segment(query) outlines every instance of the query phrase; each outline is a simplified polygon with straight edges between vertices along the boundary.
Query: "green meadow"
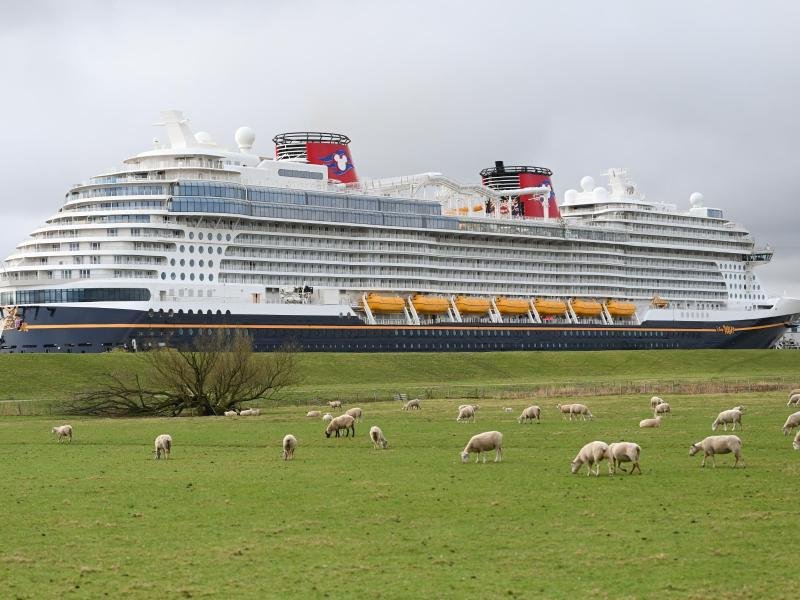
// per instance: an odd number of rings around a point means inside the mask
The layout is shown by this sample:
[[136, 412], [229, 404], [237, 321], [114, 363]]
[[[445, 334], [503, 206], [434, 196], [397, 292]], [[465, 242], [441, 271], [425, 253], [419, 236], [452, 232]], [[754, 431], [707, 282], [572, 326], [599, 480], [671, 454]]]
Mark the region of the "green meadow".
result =
[[[637, 421], [649, 415], [649, 395], [583, 398], [596, 416], [592, 422], [564, 422], [554, 408], [555, 399], [534, 401], [543, 407], [542, 424], [517, 424], [516, 417], [530, 399], [481, 399], [476, 424], [455, 422], [457, 400], [423, 400], [423, 410], [403, 413], [397, 401], [367, 403], [354, 438], [325, 439], [322, 421], [304, 417], [312, 405], [263, 407], [261, 417], [105, 420], [49, 417], [0, 417], [0, 582], [3, 598], [413, 598], [794, 598], [800, 579], [794, 547], [798, 522], [797, 496], [800, 456], [779, 430], [790, 410], [784, 392], [667, 396], [673, 410], [659, 430], [639, 430]], [[711, 434], [710, 423], [720, 410], [744, 404], [743, 457], [747, 468], [731, 469], [732, 456], [719, 456], [716, 469], [699, 467], [701, 456], [688, 457], [689, 444]], [[642, 474], [608, 476], [604, 463], [599, 478], [570, 474], [570, 462], [584, 442], [632, 440], [642, 445]], [[461, 464], [457, 455], [472, 434], [496, 428], [505, 435], [505, 460], [501, 463]], [[553, 374], [573, 357], [565, 353], [492, 356], [494, 366], [521, 379], [531, 363], [548, 366]], [[714, 373], [770, 370], [787, 368], [789, 352], [763, 352], [745, 360], [730, 352], [730, 366], [707, 363]], [[344, 382], [343, 368], [376, 382], [375, 375], [360, 369], [357, 357], [320, 357], [315, 378]], [[453, 377], [447, 355], [430, 355], [416, 377], [435, 382]], [[491, 367], [478, 368], [480, 357], [460, 355], [460, 371], [479, 381], [500, 379]], [[165, 431], [175, 439], [171, 460], [152, 460], [152, 439]], [[403, 357], [380, 355], [376, 360], [393, 385], [402, 376]], [[681, 375], [673, 357], [656, 353], [657, 362], [643, 376]], [[577, 375], [595, 378], [611, 358], [588, 354]], [[366, 434], [372, 424], [380, 424], [391, 445], [386, 451], [373, 450]], [[74, 442], [60, 444], [49, 434], [51, 426], [69, 421], [75, 428]], [[280, 440], [290, 432], [300, 440], [293, 462], [280, 460]], [[700, 372], [701, 367], [684, 363], [684, 371]], [[117, 357], [67, 357], [98, 361]], [[64, 369], [62, 356], [50, 363]]]

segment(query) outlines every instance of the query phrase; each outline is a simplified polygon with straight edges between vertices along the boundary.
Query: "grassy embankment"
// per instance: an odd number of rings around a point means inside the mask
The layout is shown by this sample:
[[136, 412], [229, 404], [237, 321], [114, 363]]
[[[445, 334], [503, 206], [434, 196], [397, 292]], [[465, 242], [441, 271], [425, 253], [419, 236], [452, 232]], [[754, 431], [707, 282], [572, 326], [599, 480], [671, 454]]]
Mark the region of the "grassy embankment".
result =
[[[75, 442], [59, 445], [47, 434], [55, 419], [0, 417], [0, 488], [4, 517], [0, 522], [0, 577], [6, 598], [294, 597], [475, 598], [794, 598], [800, 581], [791, 544], [797, 525], [796, 501], [800, 456], [779, 430], [789, 410], [783, 393], [746, 395], [670, 396], [674, 412], [659, 430], [638, 430], [638, 420], [648, 415], [647, 397], [592, 398], [593, 422], [564, 422], [546, 405], [542, 424], [520, 425], [501, 405], [522, 409], [524, 402], [482, 401], [477, 424], [454, 422], [456, 400], [430, 400], [419, 413], [401, 412], [392, 401], [367, 405], [355, 439], [325, 439], [320, 420], [304, 418], [306, 408], [278, 407], [256, 418], [110, 419], [73, 419]], [[688, 444], [710, 434], [710, 422], [719, 410], [741, 403], [748, 406], [742, 436], [747, 469], [731, 470], [731, 456], [718, 458], [718, 469], [699, 469], [700, 457], [688, 458]], [[594, 439], [639, 441], [644, 475], [600, 476], [570, 475], [569, 464], [580, 445]], [[506, 459], [501, 464], [459, 464], [456, 455], [472, 434], [495, 428], [505, 433]], [[169, 431], [176, 441], [172, 460], [153, 462], [150, 452], [154, 436]], [[381, 424], [392, 446], [386, 451], [373, 451], [365, 434], [371, 424]], [[279, 460], [279, 440], [289, 431], [301, 441], [294, 462]], [[770, 360], [779, 361], [788, 353], [769, 353]], [[531, 360], [556, 360], [544, 355], [528, 355]], [[387, 364], [404, 357], [378, 357]], [[508, 363], [517, 364], [518, 357], [504, 355]], [[744, 360], [758, 371], [758, 360]]]

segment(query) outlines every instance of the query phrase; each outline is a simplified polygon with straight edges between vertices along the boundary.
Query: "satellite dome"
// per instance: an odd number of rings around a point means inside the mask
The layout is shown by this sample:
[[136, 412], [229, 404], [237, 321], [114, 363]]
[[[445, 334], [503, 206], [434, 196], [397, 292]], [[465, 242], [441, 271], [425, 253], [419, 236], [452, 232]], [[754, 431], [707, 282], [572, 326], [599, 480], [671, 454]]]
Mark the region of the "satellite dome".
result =
[[608, 191], [605, 187], [599, 186], [593, 189], [593, 195], [596, 201], [606, 201], [608, 197]]
[[242, 126], [235, 131], [235, 140], [240, 150], [243, 152], [250, 151], [255, 140], [255, 133], [249, 126]]
[[690, 195], [689, 202], [692, 207], [701, 207], [703, 199], [703, 193], [695, 192]]
[[587, 192], [591, 191], [595, 186], [595, 182], [592, 176], [586, 176], [581, 179], [580, 184], [583, 192]]
[[214, 144], [213, 138], [210, 133], [203, 131], [199, 131], [194, 135], [195, 139], [198, 143], [205, 144]]
[[564, 196], [564, 200], [565, 204], [570, 204], [574, 202], [577, 198], [578, 193], [577, 190], [570, 189], [565, 192]]

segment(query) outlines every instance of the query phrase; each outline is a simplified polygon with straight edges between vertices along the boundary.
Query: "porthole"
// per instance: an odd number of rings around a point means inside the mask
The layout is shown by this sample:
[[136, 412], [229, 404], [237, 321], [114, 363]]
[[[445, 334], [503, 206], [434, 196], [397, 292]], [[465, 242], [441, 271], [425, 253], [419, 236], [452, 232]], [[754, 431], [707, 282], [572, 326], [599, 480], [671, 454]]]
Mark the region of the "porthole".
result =
[[180, 264], [181, 267], [185, 266], [186, 262], [185, 263], [185, 259], [181, 259], [179, 264]]
[[203, 240], [204, 239], [204, 235], [201, 231], [198, 235], [198, 239], [201, 240]]
[[209, 281], [213, 281], [214, 280], [214, 276], [213, 274], [209, 274], [208, 279], [209, 277]]
[[204, 276], [201, 272], [201, 274], [199, 274], [199, 280], [202, 281], [204, 280]]
[[217, 249], [217, 254], [220, 255], [222, 254], [222, 249], [223, 248], [219, 247]]
[[207, 250], [209, 254], [213, 254], [213, 248], [210, 246], [208, 246]]
[[222, 235], [223, 234], [219, 233], [217, 235], [217, 241], [221, 241], [222, 239]]
[[226, 241], [231, 241], [231, 236], [230, 234], [226, 234]]
[[204, 260], [199, 260], [198, 264], [200, 268], [204, 266]]
[[180, 278], [182, 281], [185, 280], [185, 273], [181, 273], [180, 276]]
[[173, 271], [170, 275], [170, 277], [173, 281], [174, 279], [175, 281], [176, 275]]
[[211, 269], [214, 265], [213, 260], [209, 260], [208, 263], [208, 265]]
[[194, 232], [192, 232], [190, 231], [188, 236], [190, 240], [194, 239]]
[[194, 261], [195, 263], [194, 259], [190, 259], [189, 261], [189, 265], [190, 267], [194, 267]]
[[189, 277], [191, 281], [194, 281], [195, 278], [195, 274], [193, 273], [191, 273]]
[[163, 272], [161, 274], [161, 279], [164, 280], [166, 279], [166, 274], [167, 273]]
[[189, 246], [189, 251], [190, 253], [194, 253], [195, 247], [192, 245]]
[[186, 246], [182, 245], [181, 244], [179, 248], [180, 252], [184, 252], [185, 251], [185, 247]]
[[202, 254], [204, 251], [204, 247], [200, 246], [198, 246], [198, 253]]
[[170, 261], [170, 265], [172, 266], [175, 266], [176, 262], [174, 258], [173, 257]]

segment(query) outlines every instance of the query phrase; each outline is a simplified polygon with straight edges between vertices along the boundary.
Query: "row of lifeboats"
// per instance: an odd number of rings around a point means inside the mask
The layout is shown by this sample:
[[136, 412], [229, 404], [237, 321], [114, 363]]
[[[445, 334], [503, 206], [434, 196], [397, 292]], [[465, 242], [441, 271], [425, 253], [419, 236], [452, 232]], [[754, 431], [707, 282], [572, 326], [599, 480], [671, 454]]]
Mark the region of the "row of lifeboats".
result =
[[[447, 313], [450, 307], [449, 299], [442, 296], [416, 294], [411, 297], [411, 302], [418, 315], [435, 315]], [[405, 308], [405, 299], [400, 296], [385, 296], [370, 292], [365, 300], [373, 314], [383, 314], [402, 313]], [[492, 306], [492, 301], [486, 298], [467, 296], [456, 296], [454, 301], [457, 309], [463, 315], [480, 315], [488, 313]], [[493, 299], [498, 311], [505, 315], [525, 315], [531, 310], [531, 304], [527, 299], [503, 297]], [[556, 299], [537, 298], [532, 303], [540, 316], [560, 316], [567, 313], [567, 302]], [[597, 300], [573, 299], [570, 304], [577, 317], [600, 317], [603, 312], [603, 304]], [[604, 305], [612, 317], [632, 317], [636, 311], [635, 303], [610, 300]]]

